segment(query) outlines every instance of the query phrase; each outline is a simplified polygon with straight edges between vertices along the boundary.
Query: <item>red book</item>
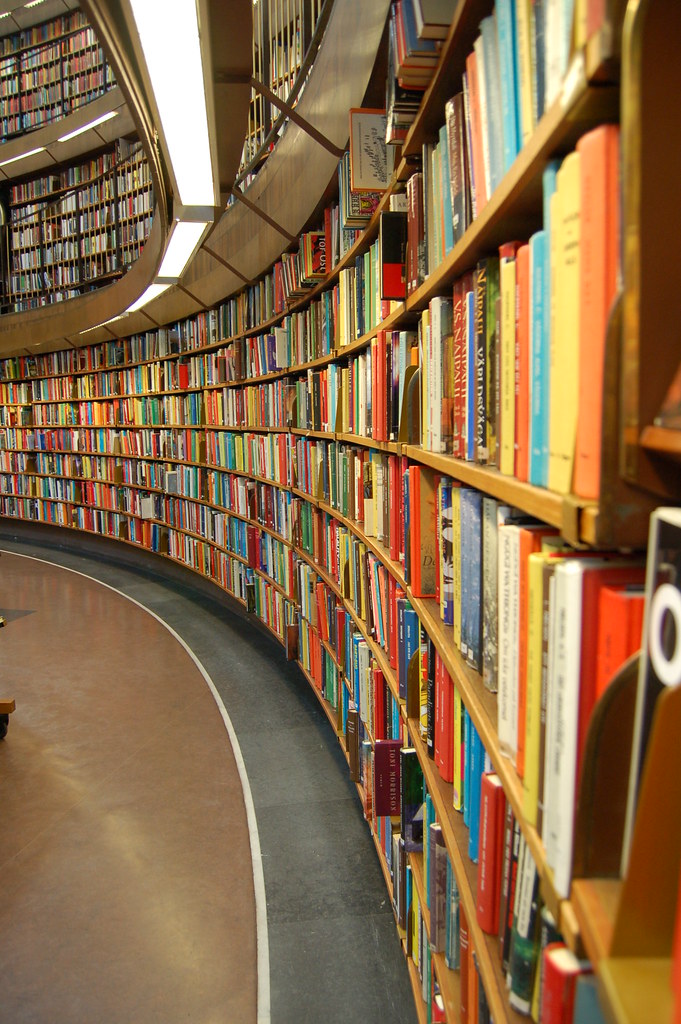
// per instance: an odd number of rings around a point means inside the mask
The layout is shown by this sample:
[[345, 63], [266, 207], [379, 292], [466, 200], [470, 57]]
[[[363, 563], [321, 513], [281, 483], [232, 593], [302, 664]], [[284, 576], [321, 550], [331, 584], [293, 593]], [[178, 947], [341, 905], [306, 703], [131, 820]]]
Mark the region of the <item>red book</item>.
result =
[[529, 253], [529, 245], [520, 246], [516, 256], [516, 292], [517, 296], [516, 321], [516, 385], [515, 418], [515, 464], [514, 471], [517, 479], [526, 482], [528, 478], [529, 432], [530, 349]]
[[606, 124], [587, 132], [576, 144], [580, 157], [581, 223], [580, 254], [580, 288], [581, 298], [579, 336], [579, 409], [575, 455], [574, 492], [584, 498], [597, 499], [600, 491], [601, 445], [605, 340], [608, 317], [617, 289], [620, 243], [619, 134], [619, 125]]
[[400, 740], [375, 740], [374, 751], [374, 769], [373, 773], [374, 787], [373, 809], [376, 816], [395, 816], [400, 814], [401, 804], [401, 791]]
[[628, 585], [606, 586], [601, 590], [599, 598], [599, 627], [596, 678], [596, 700], [600, 697], [618, 670], [630, 656], [641, 648], [644, 607], [645, 601], [643, 585]]
[[326, 262], [326, 274], [330, 272], [332, 265], [332, 208], [329, 206], [324, 209], [324, 231]]
[[315, 593], [317, 605], [317, 619], [321, 640], [328, 641], [329, 635], [327, 615], [326, 596], [324, 583], [320, 581], [315, 586]]
[[396, 669], [398, 665], [398, 637], [397, 604], [398, 600], [406, 596], [405, 591], [397, 585], [395, 578], [390, 574], [388, 579], [389, 593], [389, 634], [390, 638], [389, 649], [389, 658], [391, 667]]
[[258, 549], [258, 536], [259, 532], [256, 527], [252, 525], [247, 525], [247, 541], [248, 563], [251, 568], [259, 568]]
[[465, 458], [465, 414], [466, 392], [466, 335], [465, 312], [465, 278], [459, 278], [453, 285], [453, 303], [452, 320], [453, 342], [454, 383], [453, 410], [454, 429], [453, 434], [453, 455], [458, 458]]
[[478, 923], [484, 932], [497, 935], [499, 927], [499, 914], [504, 848], [505, 798], [502, 782], [495, 773], [487, 772], [482, 775], [480, 806], [480, 831], [476, 911]]
[[580, 961], [563, 943], [549, 943], [543, 954], [543, 982], [540, 1018], [542, 1024], [573, 1024], [574, 1016], [574, 1004], [577, 978], [584, 973], [591, 973], [591, 969], [585, 961]]
[[604, 587], [619, 584], [632, 583], [643, 584], [645, 579], [645, 567], [641, 564], [603, 563], [599, 561], [590, 566], [587, 561], [584, 567], [582, 593], [582, 625], [579, 711], [577, 749], [577, 779], [579, 779], [582, 755], [589, 721], [597, 698], [596, 683], [599, 625], [599, 596]]
[[488, 200], [486, 187], [485, 168], [483, 145], [483, 134], [476, 52], [472, 50], [466, 60], [466, 76], [469, 100], [470, 122], [470, 130], [472, 149], [473, 178], [475, 185], [475, 208], [474, 215], [478, 217]]

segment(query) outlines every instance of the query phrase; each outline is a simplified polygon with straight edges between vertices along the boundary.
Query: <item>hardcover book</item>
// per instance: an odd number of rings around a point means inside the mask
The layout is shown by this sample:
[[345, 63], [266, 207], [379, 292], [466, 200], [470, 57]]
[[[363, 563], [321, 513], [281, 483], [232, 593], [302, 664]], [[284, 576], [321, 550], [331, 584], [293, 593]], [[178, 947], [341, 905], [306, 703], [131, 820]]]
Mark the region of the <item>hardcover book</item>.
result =
[[406, 852], [422, 852], [424, 839], [423, 831], [424, 821], [424, 779], [417, 752], [415, 748], [402, 748], [400, 752], [402, 797], [401, 802], [401, 833], [404, 839], [405, 848]]
[[506, 802], [502, 782], [497, 774], [485, 772], [481, 778], [481, 791], [479, 854], [476, 899], [476, 909], [478, 924], [487, 934], [497, 934], [499, 929], [499, 912], [502, 877], [505, 812]]
[[406, 266], [407, 244], [407, 226], [408, 214], [400, 212], [381, 211], [379, 222], [379, 286], [381, 298], [387, 300], [402, 300], [407, 296]]
[[397, 739], [390, 739], [380, 740], [376, 739], [374, 746], [374, 800], [373, 804], [375, 816], [396, 816], [400, 814], [401, 804], [401, 777], [400, 754], [401, 741]]

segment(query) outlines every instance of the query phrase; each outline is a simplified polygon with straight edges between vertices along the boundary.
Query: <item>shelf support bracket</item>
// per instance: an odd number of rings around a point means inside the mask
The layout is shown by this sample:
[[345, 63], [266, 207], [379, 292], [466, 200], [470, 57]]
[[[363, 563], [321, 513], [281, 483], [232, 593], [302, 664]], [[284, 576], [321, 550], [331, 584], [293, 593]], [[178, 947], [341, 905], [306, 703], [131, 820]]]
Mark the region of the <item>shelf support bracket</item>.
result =
[[297, 236], [290, 233], [249, 199], [236, 187], [231, 187], [228, 191], [234, 197], [286, 238], [290, 244], [297, 241]]
[[239, 270], [226, 260], [217, 252], [205, 243], [202, 248], [207, 253], [213, 258], [247, 285], [252, 284], [251, 280], [242, 274]]

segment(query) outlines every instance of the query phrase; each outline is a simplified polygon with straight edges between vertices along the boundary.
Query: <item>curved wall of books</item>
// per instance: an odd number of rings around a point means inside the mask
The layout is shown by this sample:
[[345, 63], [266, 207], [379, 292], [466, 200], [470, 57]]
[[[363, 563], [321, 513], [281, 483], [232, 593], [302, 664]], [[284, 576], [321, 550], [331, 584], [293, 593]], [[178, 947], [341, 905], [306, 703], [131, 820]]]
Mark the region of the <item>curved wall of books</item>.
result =
[[[515, 128], [504, 152], [484, 144], [474, 101], [488, 45], [509, 57], [508, 3], [458, 0], [450, 23], [411, 71], [421, 84], [402, 123], [389, 99], [388, 127], [403, 144], [388, 186], [352, 205], [347, 155], [339, 161], [339, 200], [325, 203], [317, 226], [289, 244], [321, 200], [338, 157], [292, 122], [246, 194], [228, 209], [177, 293], [124, 322], [91, 334], [96, 343], [0, 361], [0, 511], [5, 518], [73, 528], [145, 548], [210, 580], [263, 622], [301, 666], [344, 747], [383, 869], [406, 951], [419, 1019], [457, 1021], [473, 1002], [497, 1021], [518, 1021], [538, 997], [539, 940], [559, 937], [572, 954], [602, 951], [601, 917], [574, 898], [571, 874], [577, 776], [590, 714], [614, 667], [594, 661], [607, 638], [599, 604], [604, 590], [641, 589], [642, 560], [624, 553], [615, 562], [583, 556], [586, 549], [644, 548], [652, 499], [616, 480], [619, 439], [611, 386], [619, 367], [617, 281], [593, 252], [617, 252], [617, 119], [620, 91], [613, 25], [599, 20], [558, 68], [542, 93], [500, 58], [487, 112], [506, 141], [502, 95], [514, 97]], [[387, 3], [366, 9], [356, 2], [337, 4], [313, 74], [296, 109], [336, 147], [346, 144], [349, 107], [360, 107], [383, 34]], [[585, 379], [596, 377], [597, 419], [583, 402], [578, 354]], [[556, 302], [562, 314], [555, 354], [543, 348]], [[389, 13], [391, 48], [396, 42], [405, 0]], [[602, 284], [597, 309], [580, 273]], [[398, 264], [396, 291], [387, 291], [391, 262]], [[582, 607], [592, 633], [582, 644]], [[411, 69], [395, 48], [393, 66]], [[397, 229], [397, 261], [387, 258]]]

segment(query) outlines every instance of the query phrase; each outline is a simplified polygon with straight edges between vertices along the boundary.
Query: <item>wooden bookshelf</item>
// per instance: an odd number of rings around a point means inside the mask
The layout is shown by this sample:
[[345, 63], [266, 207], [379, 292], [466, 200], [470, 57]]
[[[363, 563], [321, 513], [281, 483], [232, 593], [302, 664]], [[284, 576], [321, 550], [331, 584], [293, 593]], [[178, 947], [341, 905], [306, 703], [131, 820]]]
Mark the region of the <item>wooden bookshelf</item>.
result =
[[[498, 738], [498, 699], [460, 651], [437, 599], [417, 597], [391, 511], [402, 503], [402, 474], [418, 466], [555, 527], [563, 540], [580, 549], [644, 547], [650, 507], [669, 490], [647, 491], [652, 479], [633, 473], [631, 455], [678, 466], [676, 432], [656, 426], [652, 416], [629, 422], [626, 390], [632, 379], [633, 316], [630, 278], [614, 306], [606, 337], [601, 497], [588, 500], [536, 486], [487, 466], [432, 450], [392, 428], [379, 441], [379, 421], [342, 409], [333, 387], [361, 391], [378, 335], [414, 331], [434, 298], [449, 296], [459, 276], [511, 238], [526, 239], [542, 222], [542, 177], [548, 159], [566, 156], [586, 130], [617, 118], [627, 79], [620, 86], [618, 31], [606, 24], [572, 60], [561, 96], [545, 113], [478, 217], [407, 299], [378, 314], [342, 347], [324, 326], [345, 279], [377, 239], [380, 214], [405, 184], [425, 143], [432, 142], [444, 120], [444, 104], [457, 89], [480, 23], [494, 9], [491, 0], [460, 0], [437, 66], [400, 152], [392, 183], [375, 214], [306, 293], [277, 294], [285, 262], [296, 259], [301, 231], [310, 227], [311, 197], [299, 186], [306, 159], [315, 204], [336, 176], [336, 155], [312, 151], [300, 125], [291, 124], [249, 189], [269, 221], [238, 201], [231, 205], [187, 276], [194, 304], [211, 309], [130, 321], [83, 348], [22, 353], [0, 363], [0, 513], [8, 519], [50, 523], [100, 534], [154, 551], [218, 583], [285, 645], [286, 627], [297, 621], [305, 654], [297, 659], [345, 751], [343, 720], [358, 689], [343, 638], [323, 639], [298, 590], [301, 578], [317, 586], [380, 671], [399, 737], [415, 747], [457, 880], [490, 1010], [497, 1023], [521, 1021], [510, 1008], [497, 937], [484, 933], [476, 917], [477, 868], [468, 855], [468, 829], [453, 805], [453, 788], [430, 757], [416, 718], [408, 718], [393, 650], [375, 608], [392, 587], [404, 591], [459, 695], [501, 782], [541, 881], [540, 893], [571, 950], [589, 955], [601, 976], [608, 1012], [615, 1021], [642, 1020], [640, 1002], [647, 985], [660, 1020], [669, 1016], [669, 998], [660, 981], [669, 969], [669, 949], [632, 948], [621, 940], [623, 910], [632, 900], [620, 878], [584, 873], [574, 880], [569, 900], [560, 896], [540, 832], [523, 818], [523, 782]], [[338, 10], [298, 109], [318, 115], [328, 138], [343, 146], [347, 137], [347, 111], [369, 82], [369, 69], [341, 36], [361, 13], [353, 2]], [[125, 169], [111, 172], [112, 191], [93, 205], [112, 203], [132, 233], [147, 215], [143, 160], [133, 156]], [[287, 331], [287, 358], [252, 372], [248, 340]], [[459, 1019], [460, 979], [437, 954], [433, 962], [450, 1023]], [[45, 244], [42, 228], [30, 223], [19, 251], [26, 254], [25, 274], [33, 273]], [[278, 507], [279, 529], [258, 520], [248, 503], [257, 486]], [[419, 1020], [428, 1019], [419, 972], [410, 958], [408, 964]], [[334, 675], [338, 707], [326, 699], [320, 688], [320, 664]], [[55, 183], [43, 181], [21, 199], [28, 206], [52, 197]], [[372, 5], [370, 33], [377, 49], [387, 5]], [[244, 538], [254, 528], [267, 557], [253, 564]], [[317, 385], [322, 396], [313, 429], [302, 408]], [[421, 861], [414, 857], [411, 872], [428, 920]], [[371, 747], [376, 733], [373, 706], [364, 708], [363, 736]], [[670, 380], [677, 368], [664, 349], [654, 378]], [[118, 259], [125, 264], [128, 243], [117, 223]], [[163, 516], [141, 515], [141, 501], [149, 496]], [[336, 94], [337, 106], [316, 109], [324, 89]], [[352, 63], [346, 82], [337, 70], [339, 52]], [[176, 472], [179, 491], [168, 495], [163, 475]], [[624, 31], [623, 62], [627, 59], [635, 24]], [[77, 473], [75, 458], [104, 460]], [[637, 222], [630, 210], [623, 234], [629, 241]], [[286, 401], [297, 386], [302, 402], [293, 412]], [[381, 858], [388, 891], [393, 897], [390, 870]], [[369, 795], [363, 781], [358, 788], [366, 808]], [[372, 502], [373, 528], [367, 526], [367, 502]]]
[[91, 28], [82, 12], [76, 11], [54, 21], [44, 23], [30, 30], [4, 37], [0, 67], [0, 81], [2, 85], [0, 104], [0, 128], [3, 142], [66, 116], [115, 87], [115, 77]]
[[9, 311], [18, 311], [80, 294], [85, 289], [104, 285], [124, 272], [139, 256], [150, 233], [154, 212], [154, 195], [149, 166], [141, 147], [133, 148], [124, 144], [107, 150], [84, 164], [64, 167], [60, 173], [26, 181], [11, 187], [8, 273], [4, 291], [4, 303]]

